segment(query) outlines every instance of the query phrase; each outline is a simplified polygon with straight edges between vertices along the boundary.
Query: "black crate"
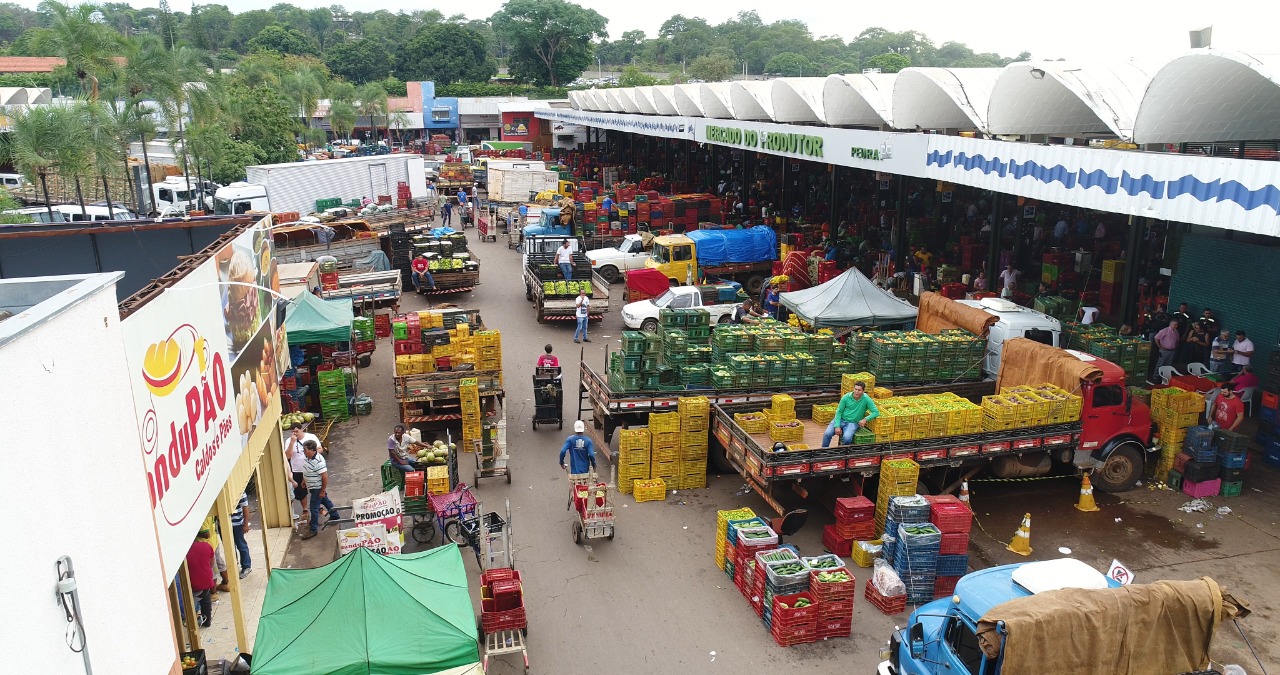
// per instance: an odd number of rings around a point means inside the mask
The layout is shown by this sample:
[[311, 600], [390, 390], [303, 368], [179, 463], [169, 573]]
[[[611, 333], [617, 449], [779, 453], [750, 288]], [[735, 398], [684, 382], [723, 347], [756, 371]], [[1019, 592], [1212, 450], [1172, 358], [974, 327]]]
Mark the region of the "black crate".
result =
[[1245, 470], [1242, 468], [1233, 468], [1221, 467], [1219, 474], [1219, 478], [1225, 482], [1238, 481], [1242, 479]]
[[1195, 482], [1202, 482], [1212, 480], [1219, 477], [1220, 466], [1215, 462], [1205, 462], [1191, 461], [1186, 463], [1182, 470], [1182, 474], [1185, 480]]
[[194, 658], [196, 662], [196, 666], [191, 668], [184, 668], [182, 671], [183, 675], [208, 675], [208, 670], [205, 651], [200, 648], [191, 652], [185, 652], [181, 654], [182, 660], [189, 656]]
[[1225, 453], [1233, 453], [1243, 451], [1247, 451], [1250, 445], [1250, 440], [1248, 436], [1234, 432], [1220, 429], [1215, 431], [1214, 438], [1214, 443], [1220, 452]]

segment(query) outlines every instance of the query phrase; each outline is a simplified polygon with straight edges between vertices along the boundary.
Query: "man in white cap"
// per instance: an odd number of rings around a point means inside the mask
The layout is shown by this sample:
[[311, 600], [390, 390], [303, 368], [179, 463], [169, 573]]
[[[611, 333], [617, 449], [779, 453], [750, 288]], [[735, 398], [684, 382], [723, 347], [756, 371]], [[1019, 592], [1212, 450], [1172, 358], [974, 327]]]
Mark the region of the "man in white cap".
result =
[[[594, 445], [591, 439], [585, 436], [585, 424], [581, 419], [574, 422], [574, 434], [567, 438], [562, 447], [559, 457], [560, 465], [572, 475], [584, 475], [596, 468]], [[566, 455], [569, 454], [569, 463], [565, 465]]]

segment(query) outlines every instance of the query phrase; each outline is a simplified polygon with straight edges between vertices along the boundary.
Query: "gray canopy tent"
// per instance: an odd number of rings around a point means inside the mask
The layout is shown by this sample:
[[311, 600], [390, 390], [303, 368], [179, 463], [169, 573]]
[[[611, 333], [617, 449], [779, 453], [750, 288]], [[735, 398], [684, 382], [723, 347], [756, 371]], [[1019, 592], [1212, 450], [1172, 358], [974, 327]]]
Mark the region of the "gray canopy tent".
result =
[[892, 295], [878, 287], [856, 268], [852, 268], [837, 277], [817, 286], [798, 291], [780, 293], [780, 303], [799, 318], [818, 328], [861, 326], [891, 326], [914, 322], [918, 310], [909, 303]]

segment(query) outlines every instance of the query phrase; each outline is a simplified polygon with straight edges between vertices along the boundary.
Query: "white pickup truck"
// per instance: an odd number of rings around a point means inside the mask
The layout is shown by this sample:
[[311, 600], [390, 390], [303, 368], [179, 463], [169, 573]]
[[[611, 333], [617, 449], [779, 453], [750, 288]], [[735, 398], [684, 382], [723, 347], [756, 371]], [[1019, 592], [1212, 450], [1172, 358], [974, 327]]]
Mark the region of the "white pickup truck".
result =
[[735, 302], [709, 305], [704, 305], [699, 287], [693, 286], [675, 286], [659, 297], [626, 304], [622, 310], [622, 318], [627, 329], [655, 332], [659, 329], [659, 313], [661, 309], [704, 308], [710, 313], [710, 325], [714, 326], [723, 323], [731, 323], [733, 313], [739, 304]]
[[638, 234], [631, 234], [625, 236], [618, 246], [587, 251], [587, 256], [591, 262], [593, 270], [609, 283], [615, 283], [623, 278], [626, 271], [645, 268], [645, 259], [650, 258], [650, 253], [652, 238], [650, 238], [650, 246], [646, 247], [642, 236]]

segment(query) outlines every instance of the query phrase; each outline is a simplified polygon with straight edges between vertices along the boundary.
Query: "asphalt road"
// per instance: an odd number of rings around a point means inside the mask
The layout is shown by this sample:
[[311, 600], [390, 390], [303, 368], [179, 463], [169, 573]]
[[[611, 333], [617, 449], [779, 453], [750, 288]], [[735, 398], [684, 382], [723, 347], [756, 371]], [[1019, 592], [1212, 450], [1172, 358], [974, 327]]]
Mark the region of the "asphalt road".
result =
[[[523, 293], [518, 254], [499, 243], [472, 243], [482, 260], [482, 283], [475, 291], [447, 299], [458, 305], [480, 309], [486, 326], [502, 331], [509, 444], [513, 483], [486, 478], [477, 492], [486, 510], [501, 509], [504, 498], [511, 501], [516, 566], [522, 572], [529, 624], [529, 659], [534, 673], [764, 673], [780, 671], [826, 674], [872, 673], [891, 630], [906, 623], [906, 615], [884, 616], [859, 596], [855, 603], [854, 636], [784, 649], [774, 643], [737, 589], [713, 563], [716, 510], [748, 506], [765, 515], [769, 508], [734, 475], [710, 477], [708, 489], [670, 493], [666, 501], [638, 504], [628, 495], [617, 495], [617, 538], [578, 546], [571, 541], [572, 512], [566, 510], [567, 484], [556, 457], [576, 412], [578, 355], [603, 366], [606, 347], [616, 348], [621, 334], [621, 285], [615, 286], [610, 310], [601, 325], [591, 327], [591, 344], [573, 345], [571, 325], [539, 325]], [[982, 567], [1026, 560], [1003, 549], [1025, 512], [1032, 513], [1032, 560], [1061, 557], [1060, 547], [1104, 571], [1115, 557], [1133, 568], [1139, 581], [1211, 575], [1253, 604], [1255, 613], [1242, 624], [1270, 670], [1280, 669], [1280, 639], [1275, 608], [1280, 604], [1280, 532], [1275, 514], [1280, 507], [1280, 472], [1258, 465], [1247, 474], [1244, 497], [1210, 500], [1233, 510], [1231, 515], [1181, 513], [1176, 508], [1188, 500], [1179, 493], [1140, 488], [1120, 497], [1098, 494], [1101, 512], [1086, 514], [1073, 509], [1079, 486], [1071, 479], [973, 484], [977, 516], [970, 552], [971, 566]], [[378, 468], [385, 459], [385, 440], [398, 415], [391, 388], [391, 342], [381, 341], [372, 366], [360, 371], [360, 391], [374, 397], [374, 416], [343, 424], [330, 436], [333, 499], [340, 505], [380, 490]], [[532, 429], [531, 365], [549, 342], [565, 365], [566, 430]], [[332, 537], [293, 542], [285, 564], [296, 568], [328, 563], [335, 554]], [[1225, 662], [1241, 663], [1251, 673], [1258, 671], [1234, 625], [1220, 629], [1212, 652]], [[788, 540], [809, 556], [822, 553], [821, 529], [832, 517], [815, 506], [804, 530]], [[519, 673], [518, 656], [499, 656], [490, 665], [490, 674]], [[400, 306], [406, 311], [427, 307], [423, 298], [409, 294]], [[479, 582], [474, 557], [465, 558], [475, 589]], [[463, 477], [469, 474], [470, 455], [462, 455]], [[860, 590], [869, 571], [855, 570]]]

